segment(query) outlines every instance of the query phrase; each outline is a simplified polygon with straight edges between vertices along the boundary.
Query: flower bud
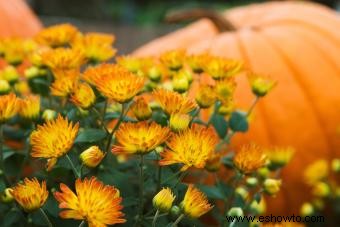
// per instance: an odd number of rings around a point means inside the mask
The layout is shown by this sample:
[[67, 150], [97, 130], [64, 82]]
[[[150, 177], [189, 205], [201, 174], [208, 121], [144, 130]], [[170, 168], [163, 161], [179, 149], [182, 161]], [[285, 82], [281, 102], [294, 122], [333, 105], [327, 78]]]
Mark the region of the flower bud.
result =
[[269, 164], [269, 168], [272, 170], [277, 170], [275, 169], [281, 168], [287, 164], [292, 158], [294, 153], [294, 149], [290, 147], [284, 148], [279, 147], [275, 147], [271, 149], [267, 149], [266, 152], [268, 158], [270, 162]]
[[170, 117], [170, 126], [171, 130], [175, 131], [176, 132], [182, 131], [188, 128], [190, 121], [190, 116], [185, 114], [172, 114]]
[[10, 89], [10, 84], [5, 80], [0, 79], [0, 95], [6, 94], [9, 93], [9, 92], [11, 88]]
[[177, 92], [182, 93], [186, 92], [189, 88], [189, 82], [187, 78], [183, 76], [177, 75], [173, 78], [172, 82], [173, 88], [173, 90]]
[[11, 188], [7, 188], [2, 192], [0, 194], [0, 201], [4, 203], [9, 203], [15, 200], [14, 199], [14, 198], [11, 193], [12, 189]]
[[246, 179], [246, 183], [248, 187], [253, 187], [257, 186], [258, 182], [257, 178], [253, 177], [250, 177]]
[[131, 109], [135, 116], [139, 121], [141, 121], [149, 119], [152, 115], [152, 111], [150, 107], [146, 101], [144, 97], [138, 97], [133, 104], [132, 103]]
[[327, 184], [323, 182], [317, 182], [313, 187], [312, 191], [313, 195], [317, 196], [318, 197], [327, 197], [331, 192], [330, 186]]
[[250, 75], [249, 77], [252, 91], [256, 96], [261, 97], [265, 96], [276, 84], [276, 82], [259, 76], [254, 74]]
[[317, 198], [318, 199], [313, 199], [312, 203], [315, 208], [319, 210], [323, 210], [325, 206], [325, 201], [324, 203], [323, 199]]
[[158, 66], [152, 66], [148, 71], [148, 77], [149, 77], [151, 81], [157, 82], [160, 81], [160, 80], [162, 76], [162, 71], [160, 67]]
[[181, 210], [180, 207], [179, 207], [175, 205], [176, 206], [171, 207], [170, 214], [175, 217], [179, 216], [181, 214]]
[[270, 171], [267, 167], [263, 167], [259, 169], [258, 169], [257, 173], [263, 178], [267, 178], [269, 176], [270, 172]]
[[333, 159], [331, 163], [331, 169], [336, 173], [340, 173], [340, 159]]
[[282, 182], [281, 180], [271, 179], [266, 179], [263, 184], [264, 188], [264, 191], [270, 195], [274, 195], [279, 192]]
[[228, 211], [227, 215], [231, 217], [236, 217], [234, 216], [238, 217], [242, 217], [244, 214], [242, 208], [238, 207], [233, 207]]
[[238, 195], [244, 200], [248, 197], [249, 194], [247, 190], [243, 187], [238, 187], [235, 189], [235, 193]]
[[40, 69], [38, 67], [34, 66], [27, 68], [24, 72], [25, 77], [29, 80], [36, 77], [40, 76]]
[[19, 73], [17, 71], [15, 67], [10, 65], [11, 66], [6, 66], [0, 73], [2, 78], [9, 82], [10, 84], [14, 84], [17, 80], [18, 82], [19, 77]]
[[300, 212], [303, 217], [312, 215], [314, 212], [314, 208], [312, 204], [308, 203], [304, 203], [301, 208], [300, 211]]
[[230, 115], [234, 109], [235, 107], [234, 101], [231, 99], [226, 100], [228, 101], [223, 102], [221, 106], [219, 107], [217, 112], [219, 113], [217, 114], [224, 115]]
[[81, 153], [79, 157], [80, 157], [80, 159], [84, 165], [90, 168], [93, 168], [97, 166], [101, 162], [105, 155], [105, 153], [100, 150], [98, 146], [91, 146], [91, 147]]
[[255, 213], [257, 214], [261, 214], [265, 213], [266, 209], [265, 199], [264, 201], [263, 197], [260, 201], [261, 202], [258, 202], [255, 200], [252, 201], [250, 205], [250, 209]]
[[153, 206], [157, 209], [162, 212], [168, 212], [172, 207], [173, 202], [175, 198], [170, 188], [164, 188], [154, 196], [153, 201]]
[[48, 109], [44, 110], [44, 111], [42, 115], [42, 118], [46, 121], [54, 120], [57, 116], [57, 112], [53, 110], [49, 109]]

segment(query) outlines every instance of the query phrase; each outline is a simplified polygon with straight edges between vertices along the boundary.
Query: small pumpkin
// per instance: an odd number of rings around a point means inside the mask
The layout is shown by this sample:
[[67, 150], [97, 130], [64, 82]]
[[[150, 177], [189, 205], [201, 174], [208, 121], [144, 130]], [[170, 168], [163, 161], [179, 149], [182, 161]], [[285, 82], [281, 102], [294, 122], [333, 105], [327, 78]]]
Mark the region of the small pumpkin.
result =
[[0, 37], [30, 37], [36, 34], [42, 27], [42, 25], [38, 19], [23, 0], [0, 0]]
[[[295, 146], [296, 152], [295, 156], [291, 163], [283, 170], [283, 184], [281, 192], [277, 197], [268, 201], [268, 208], [272, 214], [298, 214], [302, 203], [309, 198], [308, 188], [303, 182], [303, 171], [308, 164], [319, 158], [329, 159], [340, 156], [340, 139], [336, 129], [340, 124], [340, 17], [334, 11], [316, 4], [304, 2], [269, 2], [271, 3], [255, 4], [224, 11], [223, 17], [209, 13], [204, 15], [207, 19], [202, 19], [184, 28], [152, 41], [138, 49], [133, 54], [138, 56], [158, 55], [164, 51], [179, 48], [184, 48], [193, 53], [206, 52], [229, 58], [241, 59], [248, 67], [261, 74], [267, 75], [278, 81], [278, 85], [265, 99], [261, 100], [255, 110], [254, 117], [248, 133], [235, 136], [232, 142], [235, 146], [250, 140], [265, 145]], [[236, 98], [241, 107], [248, 108], [253, 98], [246, 78], [241, 76], [238, 80], [238, 88]], [[172, 15], [174, 19], [193, 18], [202, 17], [202, 12], [197, 11], [188, 15]], [[226, 18], [231, 23], [226, 23]]]

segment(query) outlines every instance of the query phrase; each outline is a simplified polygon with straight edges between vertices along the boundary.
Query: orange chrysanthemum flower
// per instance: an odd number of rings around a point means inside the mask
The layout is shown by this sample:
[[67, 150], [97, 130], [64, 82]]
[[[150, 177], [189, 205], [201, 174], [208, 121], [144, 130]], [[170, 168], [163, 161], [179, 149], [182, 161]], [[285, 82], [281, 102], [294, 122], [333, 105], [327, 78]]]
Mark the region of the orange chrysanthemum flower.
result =
[[79, 75], [77, 70], [69, 70], [67, 71], [63, 71], [65, 74], [62, 76], [58, 76], [52, 84], [51, 83], [50, 90], [52, 95], [55, 96], [62, 97], [66, 97], [70, 95], [75, 89], [77, 86], [78, 81], [79, 79]]
[[19, 105], [20, 107], [19, 111], [19, 115], [27, 119], [35, 119], [39, 116], [40, 108], [40, 98], [39, 96], [35, 96], [31, 95], [29, 96], [28, 96], [24, 99], [20, 99]]
[[99, 33], [88, 33], [83, 36], [78, 38], [75, 42], [73, 46], [76, 48], [82, 49], [83, 50], [86, 57], [88, 60], [96, 62], [100, 62], [108, 60], [113, 57], [116, 53], [116, 49], [113, 48], [112, 45], [115, 39], [114, 35], [110, 35]]
[[257, 145], [253, 144], [248, 144], [243, 146], [242, 146], [240, 150], [236, 152], [234, 157], [233, 160], [234, 164], [239, 171], [245, 174], [249, 174], [249, 173], [253, 172], [262, 167], [266, 164], [267, 158], [265, 153], [263, 149]]
[[214, 151], [216, 145], [218, 140], [212, 129], [198, 126], [196, 125], [178, 134], [173, 135], [167, 143], [168, 149], [161, 153], [163, 159], [159, 161], [159, 165], [172, 165], [170, 164], [180, 163], [185, 164], [180, 171], [184, 171], [191, 167], [204, 168], [208, 159], [209, 159]]
[[51, 49], [43, 52], [42, 55], [42, 63], [52, 69], [55, 74], [58, 74], [58, 71], [63, 70], [78, 69], [85, 61], [84, 53], [81, 49], [69, 48], [58, 48], [56, 49]]
[[16, 37], [18, 38], [6, 38], [2, 40], [2, 50], [0, 50], [1, 54], [5, 55], [3, 56], [6, 62], [13, 65], [16, 65], [20, 63], [33, 51], [34, 51], [37, 46], [35, 42], [29, 39], [24, 39], [20, 38]]
[[13, 93], [11, 93], [7, 95], [0, 96], [0, 123], [2, 123], [6, 121], [16, 115], [19, 109], [18, 100], [15, 94]]
[[74, 124], [68, 121], [67, 118], [63, 118], [60, 114], [56, 120], [52, 120], [47, 122], [43, 125], [38, 125], [38, 129], [32, 132], [30, 138], [32, 149], [31, 157], [40, 158], [48, 158], [47, 170], [50, 170], [55, 164], [58, 158], [62, 156], [68, 152], [71, 148], [77, 135], [79, 127], [79, 123]]
[[179, 94], [179, 93], [163, 89], [159, 89], [155, 91], [154, 90], [153, 95], [154, 97], [166, 114], [170, 115], [173, 114], [177, 113], [184, 114], [188, 113], [194, 110], [197, 106], [195, 102], [186, 97]]
[[211, 210], [213, 207], [208, 201], [205, 195], [191, 184], [190, 184], [185, 195], [183, 200], [180, 205], [182, 207], [184, 214], [191, 218], [198, 218]]
[[[104, 69], [103, 75], [100, 72], [98, 73], [102, 75], [98, 77], [101, 79], [96, 79], [95, 84], [97, 88], [102, 94], [108, 98], [120, 103], [124, 103], [130, 100], [139, 92], [140, 92], [144, 85], [145, 80], [142, 76], [137, 76], [130, 72], [126, 69], [120, 66], [116, 65], [110, 65], [114, 69], [108, 70], [114, 72], [110, 74], [107, 74], [107, 69]], [[100, 66], [98, 69], [101, 70]]]
[[112, 186], [105, 185], [94, 177], [90, 179], [76, 179], [75, 188], [76, 193], [69, 189], [69, 187], [64, 184], [60, 184], [61, 192], [56, 192], [54, 195], [59, 204], [59, 208], [66, 209], [60, 212], [59, 216], [66, 219], [87, 220], [89, 227], [103, 227], [114, 224], [123, 223], [126, 221], [123, 217], [121, 201], [122, 201], [119, 190]]
[[20, 183], [16, 186], [12, 188], [10, 192], [14, 198], [26, 212], [32, 212], [42, 207], [45, 203], [48, 197], [48, 192], [46, 188], [46, 182], [44, 181], [40, 184], [36, 178], [31, 179], [30, 181], [28, 178], [24, 178], [24, 183]]
[[92, 89], [89, 85], [85, 83], [82, 83], [77, 86], [77, 87], [73, 92], [71, 96], [71, 103], [72, 101], [75, 105], [80, 107], [86, 109], [92, 106], [92, 105], [95, 101], [96, 97]]
[[150, 123], [144, 122], [133, 123], [129, 122], [121, 124], [115, 135], [117, 141], [119, 145], [114, 145], [112, 149], [113, 154], [114, 153], [140, 154], [148, 153], [153, 150], [158, 146], [164, 142], [169, 136], [169, 129], [161, 126], [154, 122]]
[[62, 24], [58, 25], [52, 26], [44, 29], [38, 33], [36, 37], [36, 41], [41, 44], [46, 45], [53, 47], [59, 47], [67, 45], [73, 42], [73, 41], [77, 36], [79, 33], [78, 29], [70, 24]]

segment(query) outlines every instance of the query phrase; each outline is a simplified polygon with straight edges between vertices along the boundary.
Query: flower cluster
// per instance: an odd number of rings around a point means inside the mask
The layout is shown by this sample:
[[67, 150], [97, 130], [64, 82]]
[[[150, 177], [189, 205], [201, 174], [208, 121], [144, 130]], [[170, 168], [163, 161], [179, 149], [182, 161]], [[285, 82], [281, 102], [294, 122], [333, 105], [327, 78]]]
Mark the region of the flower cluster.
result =
[[[45, 28], [32, 39], [0, 39], [0, 54], [3, 65], [0, 69], [0, 162], [1, 181], [7, 187], [0, 195], [0, 200], [6, 204], [5, 212], [11, 212], [14, 200], [26, 214], [16, 221], [24, 226], [35, 224], [35, 211], [40, 210], [49, 226], [55, 222], [60, 225], [62, 219], [71, 219], [92, 226], [105, 226], [124, 223], [128, 226], [165, 226], [170, 223], [174, 226], [182, 221], [187, 225], [200, 221], [200, 217], [207, 213], [215, 224], [226, 224], [226, 220], [213, 218], [231, 214], [234, 210], [247, 214], [261, 214], [264, 201], [257, 198], [265, 194], [274, 195], [278, 193], [282, 182], [278, 173], [292, 158], [293, 152], [291, 148], [274, 147], [270, 148], [261, 147], [253, 142], [232, 150], [230, 144], [235, 133], [248, 131], [249, 118], [256, 103], [270, 92], [275, 82], [252, 72], [246, 72], [243, 63], [237, 60], [220, 58], [207, 53], [194, 55], [187, 54], [185, 50], [175, 50], [163, 53], [158, 57], [139, 58], [132, 56], [116, 56], [116, 50], [113, 46], [115, 39], [113, 35], [97, 33], [83, 33], [71, 24], [62, 24]], [[235, 93], [237, 86], [237, 76], [247, 74], [255, 102], [246, 110], [239, 109]], [[20, 166], [12, 172], [13, 166]], [[61, 210], [56, 211], [56, 203]], [[155, 216], [149, 215], [155, 210]]]

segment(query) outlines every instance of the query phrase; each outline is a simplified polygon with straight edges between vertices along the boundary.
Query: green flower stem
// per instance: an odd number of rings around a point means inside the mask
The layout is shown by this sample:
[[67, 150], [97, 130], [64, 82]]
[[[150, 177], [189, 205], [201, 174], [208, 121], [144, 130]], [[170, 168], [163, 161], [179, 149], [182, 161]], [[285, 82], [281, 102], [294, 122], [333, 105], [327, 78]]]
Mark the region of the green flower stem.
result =
[[[238, 171], [236, 173], [235, 179], [233, 183], [233, 187], [231, 188], [235, 189], [233, 190], [231, 195], [229, 199], [226, 198], [225, 201], [224, 212], [224, 216], [226, 217], [229, 210], [232, 206], [234, 201], [235, 195], [235, 190], [239, 184], [243, 178], [243, 174]], [[228, 221], [226, 220], [224, 220], [224, 222], [223, 226], [226, 227], [228, 225]]]
[[0, 122], [0, 171], [3, 171], [4, 172], [3, 154], [3, 141], [4, 143], [3, 136], [3, 126]]
[[258, 97], [257, 95], [256, 98], [255, 98], [247, 112], [246, 116], [249, 117], [253, 110], [256, 105], [260, 99], [259, 95]]
[[156, 222], [159, 215], [159, 211], [158, 208], [154, 216], [152, 223], [152, 227], [156, 227]]
[[106, 146], [105, 152], [107, 153], [109, 151], [112, 140], [113, 135], [116, 130], [118, 129], [129, 109], [129, 106], [131, 105], [123, 103], [125, 104], [122, 104], [122, 108], [118, 121], [115, 126], [112, 130], [110, 134], [109, 133], [109, 138], [108, 142]]
[[75, 178], [81, 178], [80, 174], [75, 167], [72, 161], [68, 155], [67, 153], [66, 155], [65, 155], [71, 166], [75, 176], [77, 177]]
[[47, 215], [41, 207], [40, 209], [39, 209], [46, 222], [48, 226], [49, 227], [53, 227], [53, 226]]
[[185, 216], [184, 214], [181, 214], [171, 226], [172, 227], [176, 227], [177, 225]]
[[158, 176], [157, 181], [157, 188], [156, 191], [157, 189], [156, 193], [160, 191], [161, 187], [161, 183], [162, 173], [162, 166], [159, 165], [158, 168], [158, 173], [157, 178]]
[[140, 189], [139, 202], [139, 212], [138, 221], [140, 224], [143, 220], [143, 211], [144, 205], [143, 201], [144, 189], [144, 168], [143, 170], [144, 164], [144, 157], [142, 153], [140, 156], [140, 180], [139, 185]]
[[84, 220], [80, 223], [79, 227], [81, 227], [85, 226], [85, 221]]
[[180, 170], [178, 171], [171, 176], [166, 179], [162, 182], [160, 183], [163, 184], [164, 184], [171, 180], [181, 173], [183, 172]]

